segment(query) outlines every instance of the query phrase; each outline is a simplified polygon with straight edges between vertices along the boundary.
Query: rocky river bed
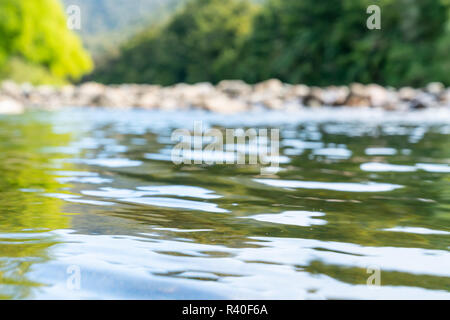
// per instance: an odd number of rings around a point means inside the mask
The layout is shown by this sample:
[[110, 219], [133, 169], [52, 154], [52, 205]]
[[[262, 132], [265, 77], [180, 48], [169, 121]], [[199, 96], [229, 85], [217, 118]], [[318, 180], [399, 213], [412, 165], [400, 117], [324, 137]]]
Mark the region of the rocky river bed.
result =
[[266, 81], [252, 85], [239, 80], [224, 80], [215, 85], [208, 83], [186, 84], [182, 83], [166, 87], [156, 85], [138, 84], [104, 85], [99, 83], [89, 82], [76, 85], [68, 85], [60, 87], [50, 86], [35, 86], [28, 84], [19, 84], [9, 81], [4, 81], [0, 86], [0, 113], [21, 113], [28, 109], [38, 108], [42, 109], [56, 109], [67, 106], [91, 106], [121, 108], [134, 108], [167, 110], [188, 109], [197, 109], [223, 113], [234, 113], [258, 109], [279, 110], [285, 110], [298, 109], [306, 107], [312, 108], [326, 106], [338, 107], [342, 106], [380, 108], [387, 110], [407, 110], [450, 107], [450, 89], [439, 83], [431, 83], [423, 88], [402, 87], [397, 89], [373, 84], [366, 85], [355, 83], [348, 86], [333, 86], [321, 88], [299, 84], [293, 85], [283, 83], [275, 78]]

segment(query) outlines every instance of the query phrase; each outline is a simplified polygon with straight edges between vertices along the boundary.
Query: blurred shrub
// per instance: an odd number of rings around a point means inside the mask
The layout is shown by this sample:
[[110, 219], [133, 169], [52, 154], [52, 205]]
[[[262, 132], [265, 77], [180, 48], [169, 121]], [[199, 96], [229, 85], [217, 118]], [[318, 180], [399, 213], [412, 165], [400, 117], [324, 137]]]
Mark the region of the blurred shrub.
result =
[[381, 7], [381, 30], [369, 30], [366, 26], [366, 21], [369, 16], [366, 12], [368, 6], [374, 4], [372, 0], [267, 0], [258, 11], [246, 0], [191, 0], [182, 10], [178, 12], [164, 25], [150, 28], [125, 45], [119, 57], [107, 63], [93, 74], [93, 79], [109, 83], [126, 82], [142, 82], [168, 84], [179, 82], [218, 81], [225, 78], [239, 78], [253, 83], [274, 77], [286, 82], [316, 85], [345, 84], [356, 82], [368, 83], [375, 82], [383, 85], [400, 86], [404, 85], [421, 86], [430, 81], [440, 81], [450, 86], [450, 0], [380, 0], [375, 3]]
[[145, 82], [165, 84], [171, 84], [177, 82], [219, 81], [220, 79], [232, 76], [234, 72], [229, 67], [237, 58], [238, 49], [251, 31], [252, 19], [255, 9], [248, 1], [236, 0], [195, 0], [189, 2], [163, 25], [152, 28], [138, 35], [124, 46], [122, 53], [119, 58], [111, 61], [94, 74], [94, 79], [109, 83], [132, 82]]
[[35, 0], [31, 1], [15, 0], [0, 0], [0, 71], [4, 76], [22, 78], [28, 80], [25, 69], [29, 68], [33, 82], [42, 82], [68, 79], [77, 79], [92, 69], [92, 63], [90, 57], [84, 50], [76, 34], [67, 29], [65, 15], [59, 0]]

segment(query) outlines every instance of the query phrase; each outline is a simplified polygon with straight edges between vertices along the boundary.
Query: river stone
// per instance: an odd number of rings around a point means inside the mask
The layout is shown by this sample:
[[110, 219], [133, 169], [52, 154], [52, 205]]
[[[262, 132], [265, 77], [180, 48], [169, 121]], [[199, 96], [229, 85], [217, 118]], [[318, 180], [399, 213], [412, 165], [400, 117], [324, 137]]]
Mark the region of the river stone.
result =
[[0, 97], [0, 114], [20, 114], [24, 112], [25, 108], [24, 108], [23, 104], [18, 101], [8, 97]]
[[429, 93], [424, 92], [420, 92], [410, 103], [410, 108], [413, 109], [423, 109], [437, 106], [437, 101], [435, 96]]
[[257, 92], [264, 92], [269, 93], [274, 95], [278, 95], [282, 93], [284, 90], [284, 85], [280, 80], [276, 79], [270, 79], [263, 82], [257, 83], [259, 84], [254, 85], [254, 91]]
[[284, 107], [284, 103], [281, 99], [275, 98], [267, 98], [269, 99], [264, 99], [262, 102], [265, 107], [272, 110], [280, 110]]
[[210, 83], [205, 82], [203, 83], [198, 83], [193, 85], [183, 84], [178, 84], [173, 87], [165, 92], [168, 96], [175, 98], [180, 101], [180, 104], [185, 105], [199, 105], [204, 98], [212, 95], [216, 93], [214, 86]]
[[224, 113], [234, 113], [243, 111], [247, 110], [248, 106], [244, 101], [237, 99], [232, 99], [224, 94], [218, 94], [204, 99], [202, 107], [207, 110], [215, 112]]
[[441, 101], [448, 106], [450, 106], [450, 89], [446, 89], [441, 96]]
[[92, 97], [97, 97], [104, 93], [106, 86], [103, 85], [98, 83], [91, 82], [87, 82], [77, 87], [77, 91], [76, 94], [81, 97], [88, 100], [94, 98]]
[[438, 96], [445, 90], [445, 86], [442, 83], [438, 82], [431, 82], [433, 83], [429, 83], [426, 87], [426, 91], [431, 94]]
[[79, 85], [70, 85], [62, 87], [46, 86], [33, 86], [29, 84], [18, 85], [11, 81], [3, 81], [0, 86], [0, 96], [7, 97], [27, 107], [52, 108], [64, 106], [101, 106], [118, 108], [131, 107], [171, 110], [177, 109], [198, 108], [219, 112], [237, 112], [247, 110], [251, 108], [265, 108], [277, 110], [305, 106], [315, 107], [328, 106], [345, 106], [378, 107], [390, 110], [402, 110], [409, 108], [425, 108], [439, 106], [450, 106], [450, 89], [444, 87], [442, 83], [431, 83], [423, 89], [416, 89], [409, 87], [404, 87], [398, 90], [388, 87], [383, 87], [375, 84], [365, 85], [358, 83], [354, 83], [349, 86], [311, 87], [301, 84], [292, 85], [283, 83], [276, 79], [271, 79], [252, 86], [241, 80], [223, 80], [216, 86], [207, 82], [192, 84], [182, 83], [167, 87], [157, 85], [139, 84], [106, 85], [90, 82]]
[[160, 101], [157, 102], [157, 107], [163, 110], [171, 111], [174, 110], [181, 109], [186, 107], [186, 102], [182, 102], [174, 97], [170, 96], [165, 96], [167, 97], [163, 97]]
[[106, 87], [104, 91], [96, 96], [93, 97], [90, 104], [94, 106], [109, 107], [124, 108], [131, 107], [135, 102], [131, 94], [127, 92], [127, 90], [120, 87]]
[[310, 95], [311, 91], [310, 87], [309, 87], [305, 85], [299, 84], [297, 85], [292, 85], [287, 88], [285, 94], [287, 99], [298, 98], [304, 99], [305, 98]]
[[339, 87], [333, 86], [325, 88], [319, 91], [320, 92], [320, 96], [319, 100], [323, 102], [323, 104], [327, 105], [328, 106], [338, 106], [343, 105], [346, 101], [348, 97], [350, 92], [348, 88], [341, 86]]
[[12, 81], [3, 81], [1, 87], [1, 93], [7, 96], [9, 96], [17, 100], [20, 100], [22, 96], [22, 90], [20, 86], [14, 82]]
[[392, 89], [388, 89], [379, 85], [375, 84], [371, 84], [366, 87], [366, 93], [370, 100], [372, 107], [380, 107], [389, 110], [395, 110], [398, 105], [399, 105], [400, 101], [398, 94]]
[[398, 94], [399, 98], [402, 100], [407, 101], [411, 101], [415, 99], [418, 93], [419, 92], [415, 89], [411, 87], [403, 87], [399, 89]]
[[151, 92], [151, 91], [145, 93], [139, 97], [137, 99], [135, 105], [142, 108], [148, 109], [152, 109], [157, 108], [160, 99], [157, 93], [155, 92]]
[[349, 87], [351, 95], [356, 96], [362, 97], [366, 97], [367, 95], [366, 88], [363, 84], [359, 83], [352, 83]]
[[252, 86], [248, 84], [241, 80], [224, 80], [220, 82], [219, 82], [216, 88], [220, 91], [226, 94], [230, 97], [234, 98], [236, 97], [240, 97], [248, 95], [252, 92]]
[[349, 86], [350, 93], [344, 105], [346, 106], [353, 107], [367, 107], [371, 106], [371, 102], [369, 97], [368, 96], [366, 88], [363, 84], [358, 83], [354, 83]]

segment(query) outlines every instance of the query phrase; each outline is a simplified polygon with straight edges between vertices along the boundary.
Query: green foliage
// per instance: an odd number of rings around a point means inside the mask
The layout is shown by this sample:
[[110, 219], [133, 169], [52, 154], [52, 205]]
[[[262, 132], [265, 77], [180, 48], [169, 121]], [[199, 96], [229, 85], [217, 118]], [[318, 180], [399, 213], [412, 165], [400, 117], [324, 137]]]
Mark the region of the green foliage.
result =
[[[23, 1], [19, 0], [1, 0], [0, 5], [0, 69], [2, 74], [13, 77], [8, 70], [13, 70], [17, 69], [17, 61], [22, 60], [21, 66], [31, 65], [33, 74], [43, 74], [43, 82], [49, 78], [62, 80], [68, 78], [76, 79], [92, 69], [92, 63], [89, 56], [83, 49], [80, 41], [76, 35], [67, 29], [65, 13], [58, 0]], [[11, 61], [16, 64], [11, 66]]]
[[[59, 184], [48, 170], [53, 160], [60, 159], [61, 155], [40, 152], [45, 147], [57, 147], [66, 146], [71, 140], [70, 134], [56, 134], [50, 124], [42, 122], [30, 121], [30, 115], [22, 115], [19, 117], [0, 117], [0, 191], [0, 233], [2, 240], [0, 248], [0, 299], [23, 299], [30, 296], [34, 290], [44, 284], [31, 280], [28, 274], [36, 263], [42, 263], [49, 260], [49, 248], [57, 242], [56, 238], [49, 236], [49, 231], [68, 228], [70, 224], [70, 218], [63, 211], [64, 200], [44, 196], [43, 193], [58, 193], [68, 185]], [[42, 192], [23, 192], [23, 190], [42, 190]]]
[[113, 66], [109, 65], [95, 74], [93, 78], [108, 82], [114, 83], [121, 82], [145, 82], [167, 84], [178, 82], [218, 81], [233, 74], [233, 70], [228, 66], [235, 61], [239, 48], [251, 30], [251, 25], [254, 8], [249, 2], [238, 0], [194, 0], [175, 13], [173, 17], [163, 25], [149, 30], [140, 34], [124, 47], [122, 54], [118, 60], [112, 62]]
[[23, 83], [27, 82], [34, 85], [45, 84], [57, 85], [61, 85], [65, 84], [65, 80], [51, 74], [47, 68], [39, 64], [29, 62], [23, 59], [17, 57], [13, 57], [6, 62], [4, 66], [0, 71], [0, 79], [8, 79], [13, 81], [17, 83]]
[[[326, 5], [322, 5], [312, 0], [269, 0], [261, 13], [255, 20], [254, 32], [242, 49], [238, 75], [251, 82], [271, 77], [276, 77], [288, 82], [301, 82], [315, 85], [346, 84], [356, 81], [364, 83], [374, 82], [387, 85], [422, 85], [427, 82], [437, 80], [450, 83], [449, 69], [443, 73], [436, 72], [430, 62], [441, 67], [449, 58], [444, 56], [440, 59], [434, 59], [440, 53], [435, 46], [442, 39], [449, 36], [443, 31], [447, 18], [445, 5], [434, 0], [385, 0], [377, 2], [381, 9], [381, 30], [369, 30], [366, 26], [366, 8], [374, 2], [367, 0], [328, 0]], [[446, 52], [443, 47], [441, 53]]]
[[255, 15], [255, 6], [243, 0], [192, 0], [164, 25], [150, 28], [144, 33], [137, 36], [123, 48], [121, 56], [93, 74], [93, 78], [105, 82], [143, 82], [169, 84], [178, 82], [219, 81], [225, 78], [239, 78], [253, 83], [274, 77], [286, 82], [316, 85], [347, 84], [354, 82], [368, 83], [373, 82], [385, 85], [398, 86], [406, 85], [421, 86], [430, 81], [439, 81], [450, 85], [450, 0], [380, 0], [376, 3], [381, 9], [381, 30], [369, 30], [366, 26], [368, 6], [374, 4], [371, 0], [330, 0], [319, 2], [312, 0], [267, 0]]

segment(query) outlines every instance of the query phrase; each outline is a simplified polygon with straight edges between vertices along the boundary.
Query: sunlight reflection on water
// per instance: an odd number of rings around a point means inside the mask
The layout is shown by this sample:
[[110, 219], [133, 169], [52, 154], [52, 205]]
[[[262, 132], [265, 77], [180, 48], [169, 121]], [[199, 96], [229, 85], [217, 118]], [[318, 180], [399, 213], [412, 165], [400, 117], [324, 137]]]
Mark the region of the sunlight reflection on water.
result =
[[[189, 112], [121, 111], [88, 108], [49, 113], [39, 112], [11, 118], [1, 118], [0, 167], [3, 177], [0, 181], [0, 296], [8, 298], [235, 299], [409, 298], [450, 299], [450, 210], [449, 206], [450, 112], [441, 110], [388, 114], [375, 110], [332, 110], [306, 111], [294, 114], [270, 113], [223, 116], [196, 111]], [[170, 152], [174, 144], [170, 139], [171, 131], [178, 128], [192, 129], [193, 120], [204, 120], [205, 127], [228, 128], [280, 128], [280, 170], [268, 170], [269, 176], [262, 176], [258, 166], [240, 165], [173, 165]], [[372, 291], [366, 284], [368, 267], [380, 267], [382, 286]], [[69, 266], [78, 266], [81, 271], [81, 289], [73, 291], [67, 287]], [[249, 154], [257, 151], [236, 145]], [[20, 134], [12, 136], [13, 128]]]

